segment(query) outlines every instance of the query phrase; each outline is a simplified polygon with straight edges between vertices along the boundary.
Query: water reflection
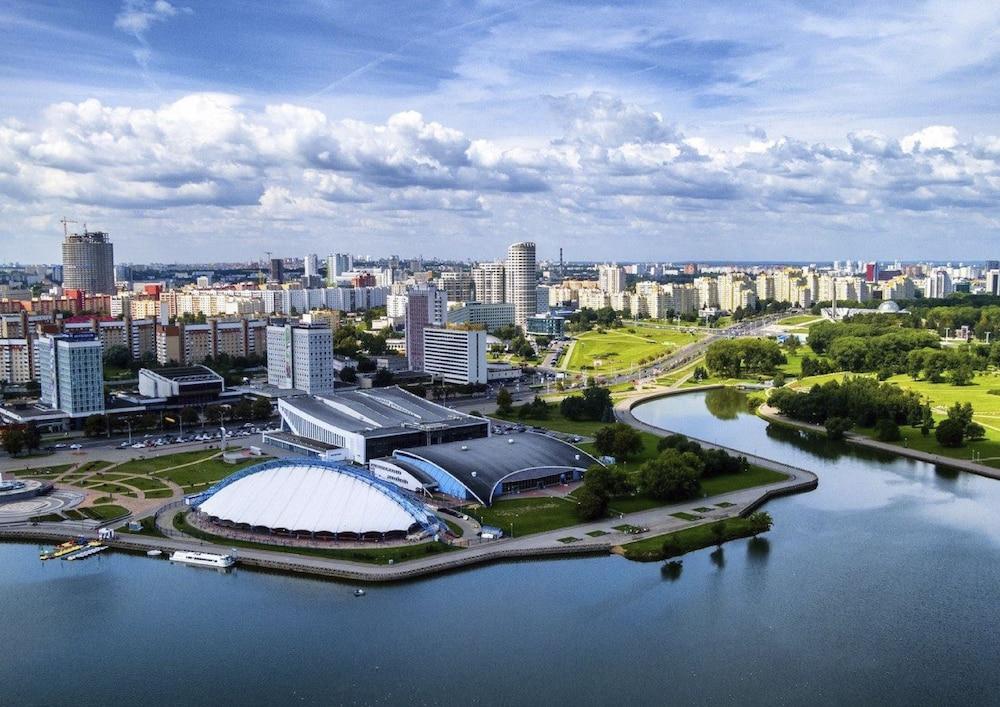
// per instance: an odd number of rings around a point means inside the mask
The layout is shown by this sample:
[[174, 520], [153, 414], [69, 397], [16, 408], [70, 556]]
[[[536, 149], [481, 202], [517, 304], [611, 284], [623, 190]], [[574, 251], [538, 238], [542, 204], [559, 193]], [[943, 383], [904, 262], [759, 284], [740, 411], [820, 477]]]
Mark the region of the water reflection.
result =
[[724, 550], [721, 546], [716, 548], [709, 556], [711, 561], [717, 568], [722, 569], [725, 567], [725, 559]]
[[679, 560], [673, 560], [665, 563], [661, 568], [661, 574], [666, 579], [673, 582], [680, 579], [683, 569], [683, 563]]
[[705, 393], [705, 405], [709, 412], [718, 419], [729, 420], [736, 419], [739, 413], [746, 410], [747, 402], [744, 394], [734, 388], [720, 388], [710, 390]]
[[747, 547], [747, 555], [750, 560], [760, 563], [764, 562], [768, 558], [770, 551], [770, 543], [768, 539], [760, 536], [749, 539]]

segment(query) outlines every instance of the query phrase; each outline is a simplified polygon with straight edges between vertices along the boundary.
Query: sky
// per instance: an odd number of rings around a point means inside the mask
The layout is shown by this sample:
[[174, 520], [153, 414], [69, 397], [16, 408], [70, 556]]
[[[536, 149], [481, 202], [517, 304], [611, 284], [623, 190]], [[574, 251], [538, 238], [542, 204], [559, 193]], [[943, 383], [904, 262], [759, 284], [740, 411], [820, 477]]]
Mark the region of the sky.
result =
[[7, 0], [0, 5], [0, 261], [58, 262], [64, 216], [72, 228], [110, 231], [119, 262], [232, 261], [330, 252], [481, 259], [499, 258], [511, 241], [533, 240], [541, 258], [556, 258], [561, 246], [568, 260], [912, 259], [971, 260], [1000, 257], [1000, 3], [982, 2], [567, 2], [292, 2], [149, 0], [54, 2]]

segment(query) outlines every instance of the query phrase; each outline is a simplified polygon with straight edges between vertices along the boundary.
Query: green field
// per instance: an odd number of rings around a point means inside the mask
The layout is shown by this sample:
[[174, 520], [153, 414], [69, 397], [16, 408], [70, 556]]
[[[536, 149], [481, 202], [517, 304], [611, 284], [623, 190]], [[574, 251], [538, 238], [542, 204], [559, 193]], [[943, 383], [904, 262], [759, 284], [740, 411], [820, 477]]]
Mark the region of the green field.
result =
[[790, 317], [782, 319], [778, 323], [779, 325], [794, 326], [815, 324], [823, 320], [822, 317], [814, 315], [795, 315]]
[[143, 459], [138, 459], [127, 462], [115, 468], [115, 472], [133, 474], [148, 474], [179, 465], [209, 458], [219, 454], [219, 451], [207, 450], [209, 451], [198, 451], [184, 452]]
[[13, 470], [19, 477], [38, 476], [54, 476], [65, 472], [74, 466], [73, 464], [58, 465], [43, 467], [39, 467], [27, 470]]
[[127, 509], [117, 505], [109, 504], [104, 504], [80, 509], [80, 512], [89, 518], [97, 520], [107, 520], [119, 517], [130, 513]]
[[[715, 545], [717, 541], [711, 529], [713, 522], [663, 535], [650, 537], [623, 545], [624, 555], [627, 559], [638, 561], [658, 561]], [[722, 538], [723, 542], [752, 535], [750, 521], [740, 517], [724, 519], [725, 532]], [[677, 542], [677, 550], [673, 552], [665, 552], [663, 545], [668, 536]]]
[[468, 507], [464, 509], [467, 514], [477, 519], [483, 524], [500, 528], [510, 536], [513, 527], [514, 537], [552, 530], [582, 523], [576, 513], [576, 504], [571, 501], [553, 497], [500, 500], [490, 507]]
[[217, 481], [243, 468], [267, 461], [270, 457], [259, 457], [252, 460], [235, 464], [229, 464], [220, 459], [211, 459], [192, 465], [164, 471], [156, 473], [157, 477], [168, 479], [188, 490]]
[[599, 375], [607, 375], [637, 367], [642, 359], [650, 360], [664, 356], [684, 345], [698, 341], [702, 335], [695, 333], [687, 333], [679, 329], [662, 329], [651, 327], [636, 326], [622, 328], [587, 332], [576, 337], [566, 369], [575, 372], [592, 372]]
[[494, 413], [490, 416], [517, 424], [541, 427], [560, 432], [582, 436], [592, 436], [596, 431], [610, 423], [587, 421], [575, 421], [567, 419], [560, 414], [558, 403], [550, 404], [548, 419], [532, 418], [520, 418], [517, 413], [519, 407], [515, 407], [511, 413], [505, 414]]

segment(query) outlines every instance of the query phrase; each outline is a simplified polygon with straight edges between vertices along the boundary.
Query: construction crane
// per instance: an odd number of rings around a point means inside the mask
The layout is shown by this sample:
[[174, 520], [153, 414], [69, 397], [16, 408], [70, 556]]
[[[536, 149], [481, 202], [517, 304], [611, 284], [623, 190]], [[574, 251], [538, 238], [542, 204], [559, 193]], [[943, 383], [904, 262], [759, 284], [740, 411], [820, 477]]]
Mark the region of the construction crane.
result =
[[64, 232], [64, 236], [65, 238], [68, 234], [67, 224], [75, 224], [79, 222], [72, 220], [68, 220], [65, 216], [60, 219], [60, 223], [62, 223]]

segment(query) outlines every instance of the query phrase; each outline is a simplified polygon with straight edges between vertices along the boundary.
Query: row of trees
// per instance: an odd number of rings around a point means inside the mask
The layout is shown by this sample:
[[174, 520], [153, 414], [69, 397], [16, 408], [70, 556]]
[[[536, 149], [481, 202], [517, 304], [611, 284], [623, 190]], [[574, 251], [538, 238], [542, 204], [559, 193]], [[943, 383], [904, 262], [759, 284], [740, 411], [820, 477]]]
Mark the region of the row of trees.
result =
[[273, 415], [272, 403], [265, 398], [257, 398], [252, 401], [244, 398], [230, 405], [206, 405], [201, 414], [195, 406], [184, 407], [177, 411], [170, 411], [161, 415], [150, 413], [132, 417], [112, 416], [97, 414], [91, 415], [84, 419], [83, 428], [85, 435], [93, 437], [116, 432], [159, 429], [167, 425], [195, 425], [203, 422], [216, 425], [232, 421], [266, 421]]
[[815, 385], [806, 393], [799, 393], [787, 388], [775, 389], [769, 399], [769, 404], [791, 418], [815, 424], [824, 424], [829, 418], [844, 418], [859, 426], [872, 427], [879, 419], [888, 419], [897, 424], [922, 424], [926, 407], [915, 392], [904, 390], [896, 385], [877, 381], [867, 377], [848, 376], [842, 382], [831, 381], [821, 385]]
[[788, 361], [777, 342], [767, 339], [746, 338], [748, 339], [727, 339], [714, 342], [707, 349], [705, 363], [715, 375], [737, 378], [746, 373], [760, 373], [767, 374], [773, 372], [776, 367]]
[[7, 428], [3, 431], [2, 444], [4, 450], [12, 457], [21, 453], [22, 451], [31, 452], [39, 449], [41, 445], [41, 434], [35, 423], [31, 422], [23, 426], [12, 426]]
[[572, 395], [565, 398], [560, 402], [560, 413], [567, 419], [577, 421], [600, 421], [609, 422], [613, 420], [612, 403], [610, 391], [606, 388], [597, 386], [592, 380], [590, 385], [584, 389], [582, 395]]

